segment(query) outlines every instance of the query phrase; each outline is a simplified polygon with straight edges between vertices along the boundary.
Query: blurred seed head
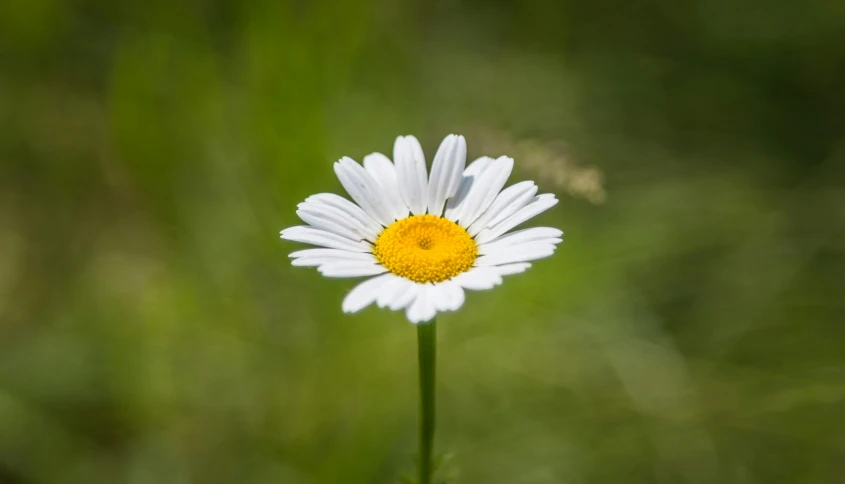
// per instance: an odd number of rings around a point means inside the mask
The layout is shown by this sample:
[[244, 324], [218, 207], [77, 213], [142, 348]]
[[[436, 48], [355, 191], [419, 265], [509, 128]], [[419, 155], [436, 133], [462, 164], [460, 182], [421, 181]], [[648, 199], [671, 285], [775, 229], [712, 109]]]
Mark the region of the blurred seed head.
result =
[[482, 128], [475, 130], [474, 138], [476, 144], [480, 146], [480, 152], [493, 156], [506, 153], [517, 161], [517, 166], [533, 175], [540, 183], [561, 189], [574, 198], [584, 199], [593, 204], [603, 204], [608, 196], [603, 185], [603, 173], [597, 167], [580, 165], [574, 158], [567, 144], [560, 140], [549, 143], [544, 143], [534, 139], [516, 139], [504, 132]]

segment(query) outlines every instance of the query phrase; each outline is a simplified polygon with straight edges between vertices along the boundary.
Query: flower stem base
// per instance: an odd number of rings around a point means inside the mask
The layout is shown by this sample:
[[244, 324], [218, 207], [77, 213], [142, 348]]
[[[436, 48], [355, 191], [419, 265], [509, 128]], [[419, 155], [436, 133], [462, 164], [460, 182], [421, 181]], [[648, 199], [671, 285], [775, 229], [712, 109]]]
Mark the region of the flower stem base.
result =
[[432, 456], [435, 424], [435, 392], [436, 348], [436, 319], [430, 322], [417, 324], [419, 368], [420, 402], [420, 412], [419, 457], [418, 468], [419, 484], [432, 484], [433, 462]]

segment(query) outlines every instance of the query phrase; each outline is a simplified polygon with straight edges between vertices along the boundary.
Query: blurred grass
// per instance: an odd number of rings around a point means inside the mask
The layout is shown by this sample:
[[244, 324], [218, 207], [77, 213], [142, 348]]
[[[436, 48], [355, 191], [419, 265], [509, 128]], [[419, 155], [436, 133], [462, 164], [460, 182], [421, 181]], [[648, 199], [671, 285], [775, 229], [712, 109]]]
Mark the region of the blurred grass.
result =
[[534, 179], [563, 202], [535, 223], [562, 227], [568, 235], [557, 254], [493, 292], [471, 294], [461, 312], [441, 318], [438, 448], [454, 452], [460, 483], [622, 482], [833, 483], [845, 477], [845, 307], [840, 296], [843, 270], [845, 81], [845, 10], [835, 2], [736, 4], [720, 2], [466, 2], [176, 2], [13, 0], [0, 4], [0, 396], [0, 483], [185, 483], [190, 482], [391, 483], [410, 466], [416, 431], [415, 334], [399, 315], [370, 309], [352, 317], [340, 314], [340, 301], [355, 282], [323, 279], [313, 271], [292, 269], [277, 230], [295, 223], [294, 205], [310, 193], [342, 190], [330, 169], [333, 159], [390, 150], [396, 134], [417, 133], [430, 156], [448, 132], [467, 133], [470, 156], [510, 154], [516, 157], [515, 179]]

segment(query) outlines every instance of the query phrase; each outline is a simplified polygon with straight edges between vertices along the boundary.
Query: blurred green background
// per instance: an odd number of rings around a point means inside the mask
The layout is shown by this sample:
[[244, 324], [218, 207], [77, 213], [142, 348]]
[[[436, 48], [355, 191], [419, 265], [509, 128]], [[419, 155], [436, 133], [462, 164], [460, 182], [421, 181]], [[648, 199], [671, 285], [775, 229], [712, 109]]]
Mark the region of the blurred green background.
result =
[[277, 239], [279, 229], [296, 224], [295, 205], [311, 193], [342, 190], [331, 169], [334, 159], [390, 151], [396, 135], [416, 133], [431, 158], [442, 137], [453, 131], [467, 136], [470, 157], [508, 154], [517, 160], [511, 182], [530, 178], [562, 201], [533, 224], [562, 227], [567, 237], [555, 255], [490, 293], [470, 293], [464, 309], [439, 318], [438, 449], [455, 453], [451, 470], [461, 483], [845, 483], [845, 325], [845, 1], [662, 0], [464, 1], [5, 0], [0, 3], [0, 483], [396, 483], [416, 448], [416, 333], [401, 314], [371, 310], [343, 316], [339, 304], [355, 281], [322, 279], [316, 271], [291, 267], [286, 254], [302, 246]]

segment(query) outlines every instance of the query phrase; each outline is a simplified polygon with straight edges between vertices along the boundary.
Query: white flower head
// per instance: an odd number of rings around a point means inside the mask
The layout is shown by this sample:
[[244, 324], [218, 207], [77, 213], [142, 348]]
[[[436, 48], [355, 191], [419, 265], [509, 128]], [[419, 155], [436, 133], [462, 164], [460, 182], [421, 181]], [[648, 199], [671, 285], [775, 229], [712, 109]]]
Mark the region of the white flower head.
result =
[[369, 277], [347, 295], [342, 305], [344, 312], [356, 312], [373, 303], [392, 310], [404, 310], [411, 323], [429, 322], [440, 311], [454, 311], [463, 305], [466, 290], [486, 290], [500, 284], [503, 276], [523, 272], [531, 266], [530, 261], [552, 255], [563, 234], [559, 229], [545, 227], [510, 230], [555, 205], [558, 201], [553, 194], [537, 194], [537, 186], [528, 180], [503, 189], [513, 168], [513, 159], [481, 157], [466, 167], [466, 143], [463, 136], [449, 135], [442, 142], [434, 158], [429, 177], [422, 148], [414, 136], [399, 136], [394, 144], [394, 163], [384, 154], [374, 153], [365, 157], [362, 166], [346, 156], [334, 164], [335, 172], [354, 203], [336, 194], [324, 193], [311, 196], [298, 206], [297, 215], [309, 225], [292, 227], [281, 231], [281, 238], [321, 247], [290, 253], [294, 266], [314, 266], [326, 277]]

